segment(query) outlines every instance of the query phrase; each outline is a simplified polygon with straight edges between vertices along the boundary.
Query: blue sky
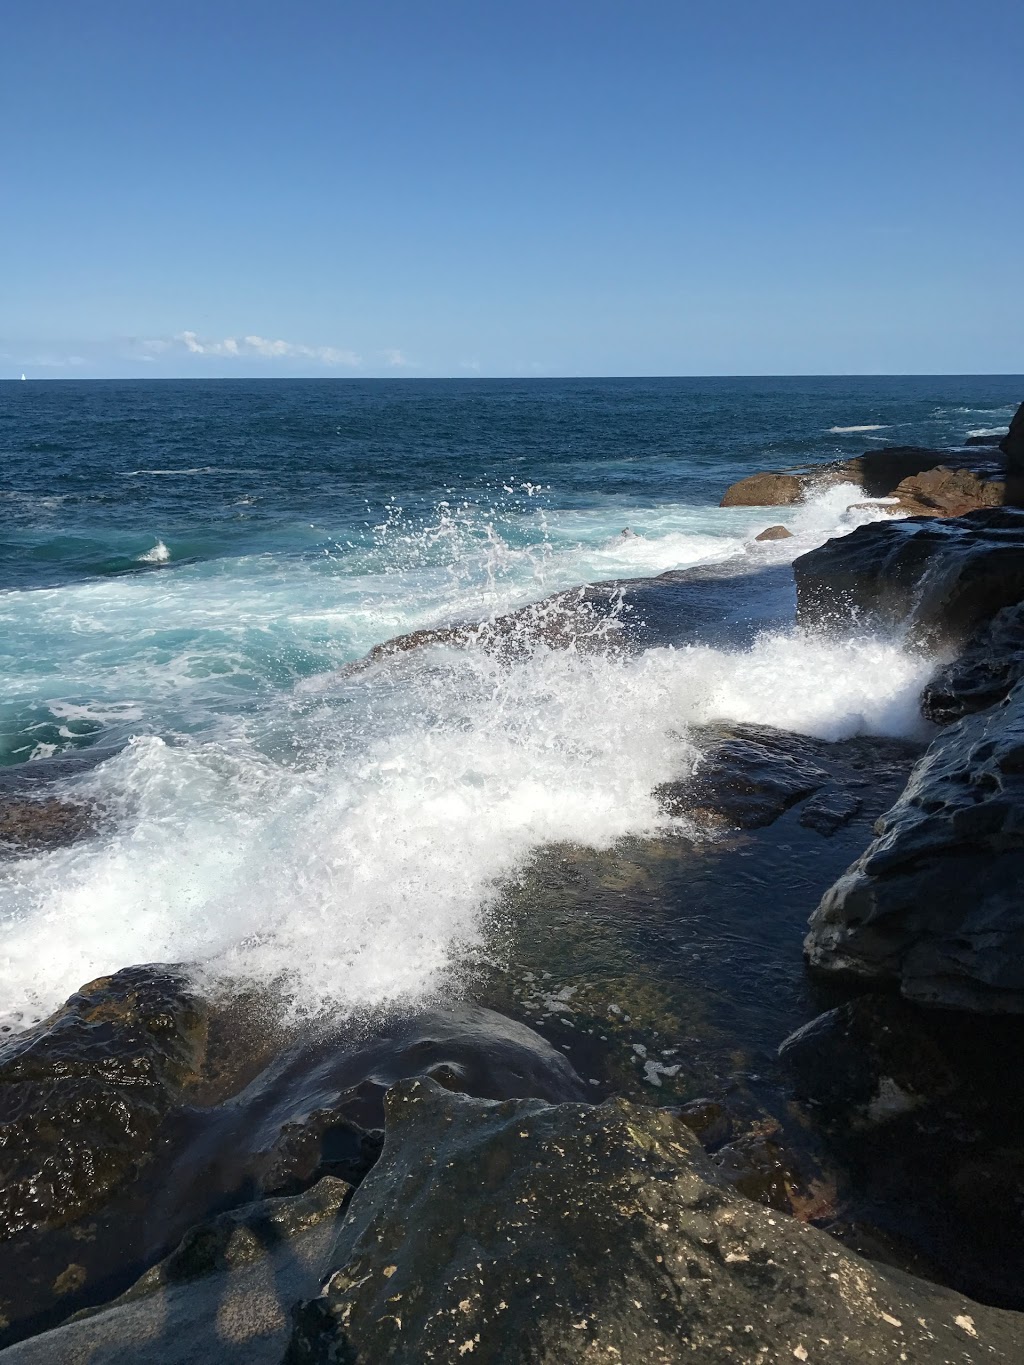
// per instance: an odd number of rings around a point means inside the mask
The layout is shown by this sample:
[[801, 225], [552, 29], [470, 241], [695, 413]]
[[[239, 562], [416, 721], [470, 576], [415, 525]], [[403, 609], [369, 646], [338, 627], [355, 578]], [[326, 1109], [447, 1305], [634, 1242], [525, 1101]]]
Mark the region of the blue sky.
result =
[[470, 0], [202, 0], [35, 0], [5, 7], [0, 63], [4, 148], [0, 182], [0, 376], [485, 375], [1020, 372], [1024, 367], [1023, 5], [1017, 0], [858, 0], [852, 3]]

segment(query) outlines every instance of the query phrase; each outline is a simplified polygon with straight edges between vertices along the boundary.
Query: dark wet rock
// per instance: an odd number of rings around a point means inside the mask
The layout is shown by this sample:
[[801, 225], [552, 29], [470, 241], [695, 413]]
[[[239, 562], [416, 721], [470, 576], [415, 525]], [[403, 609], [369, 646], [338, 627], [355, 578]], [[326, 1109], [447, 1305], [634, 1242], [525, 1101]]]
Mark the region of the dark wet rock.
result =
[[[491, 1098], [530, 1094], [553, 1100], [580, 1099], [588, 1092], [563, 1053], [525, 1025], [478, 1007], [384, 1019], [373, 1028], [309, 1029], [272, 1042], [275, 1031], [244, 1011], [196, 1003], [178, 978], [159, 969], [134, 969], [79, 993], [50, 1024], [8, 1042], [0, 1082], [5, 1127], [0, 1132], [1, 1209], [7, 1221], [0, 1243], [0, 1313], [6, 1319], [0, 1345], [53, 1326], [78, 1309], [110, 1300], [173, 1247], [191, 1225], [260, 1197], [294, 1195], [327, 1176], [356, 1185], [381, 1153], [384, 1092], [399, 1078], [421, 1075]], [[237, 1063], [211, 1055], [227, 1049]]]
[[831, 790], [816, 795], [806, 803], [800, 814], [800, 823], [805, 827], [813, 830], [825, 837], [830, 837], [857, 816], [863, 807], [863, 798], [851, 792]]
[[1024, 1021], [1011, 1017], [972, 1016], [920, 1008], [893, 995], [869, 994], [826, 1012], [790, 1036], [779, 1050], [799, 1096], [808, 1102], [827, 1135], [834, 1157], [846, 1172], [848, 1204], [872, 1212], [875, 1229], [926, 1256], [933, 1276], [965, 1292], [1008, 1307], [1024, 1307], [1018, 1269], [1024, 1259], [1024, 1139], [1020, 1122], [1024, 1110], [1018, 1085], [1007, 1082], [1024, 1068]]
[[899, 509], [913, 515], [929, 515], [943, 517], [957, 517], [980, 508], [1000, 506], [1004, 500], [1005, 484], [1001, 481], [981, 478], [971, 470], [961, 469], [954, 470], [944, 464], [915, 476], [902, 480], [894, 491]]
[[978, 510], [958, 519], [939, 520], [918, 518], [865, 525], [798, 558], [793, 566], [796, 583], [798, 622], [808, 627], [895, 626], [908, 622], [917, 634], [927, 639], [963, 639], [1003, 608], [1024, 599], [1024, 511], [1005, 507]]
[[968, 641], [961, 653], [925, 686], [922, 697], [922, 711], [927, 718], [937, 724], [945, 725], [996, 704], [1005, 698], [1017, 682], [1024, 678], [1024, 602], [1002, 609]]
[[749, 829], [769, 825], [793, 805], [828, 782], [828, 773], [794, 753], [785, 751], [785, 738], [781, 735], [772, 744], [744, 739], [731, 739], [715, 745], [703, 755], [693, 776], [680, 782], [663, 784], [655, 792], [669, 814], [686, 814]]
[[951, 1065], [922, 1011], [895, 996], [866, 995], [820, 1015], [785, 1039], [779, 1052], [794, 1078], [798, 1095], [818, 1106], [829, 1120], [853, 1130], [876, 1126], [948, 1097], [957, 1089], [959, 1068]]
[[876, 825], [876, 839], [826, 895], [813, 916], [804, 947], [810, 964], [819, 970], [897, 984], [907, 998], [955, 1009], [1024, 1013], [1024, 904], [1019, 893], [1024, 873], [1024, 686], [1021, 682], [1001, 705], [960, 722], [941, 733], [915, 768], [903, 796]]
[[121, 1297], [102, 1307], [78, 1315], [65, 1325], [8, 1349], [3, 1358], [12, 1365], [50, 1365], [57, 1361], [109, 1365], [233, 1365], [278, 1365], [289, 1338], [291, 1305], [315, 1292], [352, 1187], [327, 1177], [301, 1196], [252, 1203], [191, 1229], [173, 1253], [151, 1269]]
[[782, 524], [770, 526], [753, 538], [758, 542], [774, 541], [792, 538], [793, 533]]
[[718, 725], [693, 733], [704, 749], [693, 775], [658, 786], [656, 794], [667, 813], [750, 830], [770, 825], [791, 808], [810, 797], [800, 814], [800, 823], [827, 837], [854, 819], [863, 807], [863, 791], [868, 782], [889, 774], [893, 761], [901, 767], [916, 748], [903, 742], [864, 737], [831, 742], [768, 727], [749, 725]]
[[1004, 437], [1004, 433], [995, 434], [972, 436], [965, 438], [963, 443], [965, 447], [986, 446], [990, 446], [999, 447]]
[[733, 506], [763, 506], [790, 505], [802, 501], [805, 489], [804, 482], [797, 474], [762, 472], [747, 477], [731, 485], [723, 496], [720, 505], [724, 507]]
[[12, 1038], [0, 1048], [0, 1239], [26, 1231], [58, 1227], [99, 1206], [151, 1158], [162, 1121], [200, 1067], [205, 1037], [206, 1011], [181, 974], [164, 967], [133, 967], [86, 985], [47, 1021]]
[[672, 1114], [615, 1101], [597, 1108], [523, 1101], [488, 1104], [449, 1094], [426, 1081], [400, 1085], [389, 1095], [386, 1146], [380, 1163], [354, 1196], [331, 1258], [334, 1267], [320, 1295], [300, 1307], [286, 1360], [290, 1365], [473, 1361], [490, 1362], [679, 1361], [790, 1365], [795, 1360], [913, 1360], [917, 1365], [1018, 1359], [1024, 1343], [1022, 1320], [904, 1275], [874, 1267], [809, 1226], [742, 1198], [729, 1188], [692, 1135]]
[[1006, 503], [1018, 506], [1024, 504], [1024, 403], [1022, 403], [1011, 421], [1007, 434], [1000, 442], [999, 448], [1005, 456], [1006, 474]]
[[97, 823], [97, 812], [89, 804], [55, 797], [43, 798], [5, 799], [0, 795], [0, 854], [27, 853], [65, 846], [94, 831]]
[[886, 447], [868, 452], [844, 462], [840, 467], [847, 479], [860, 485], [868, 496], [874, 498], [892, 496], [903, 481], [920, 475], [948, 461], [966, 465], [973, 463], [970, 456], [962, 456], [959, 460], [949, 452], [913, 446], [907, 447]]

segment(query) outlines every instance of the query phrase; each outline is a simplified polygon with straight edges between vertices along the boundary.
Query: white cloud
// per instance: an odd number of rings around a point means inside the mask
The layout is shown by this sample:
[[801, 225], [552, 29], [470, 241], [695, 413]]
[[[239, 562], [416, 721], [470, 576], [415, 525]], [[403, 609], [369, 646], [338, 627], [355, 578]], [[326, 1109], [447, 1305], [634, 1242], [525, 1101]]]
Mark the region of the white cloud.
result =
[[384, 350], [380, 353], [384, 360], [386, 365], [391, 368], [413, 368], [417, 367], [417, 363], [407, 358], [401, 350], [396, 348], [389, 348]]
[[158, 340], [142, 342], [143, 350], [150, 353], [162, 353], [176, 344], [183, 346], [190, 354], [234, 358], [250, 357], [254, 356], [269, 359], [305, 359], [330, 367], [359, 367], [362, 363], [361, 357], [353, 351], [330, 346], [313, 346], [250, 334], [240, 338], [230, 337], [219, 340], [201, 339], [195, 331], [182, 331], [169, 340]]

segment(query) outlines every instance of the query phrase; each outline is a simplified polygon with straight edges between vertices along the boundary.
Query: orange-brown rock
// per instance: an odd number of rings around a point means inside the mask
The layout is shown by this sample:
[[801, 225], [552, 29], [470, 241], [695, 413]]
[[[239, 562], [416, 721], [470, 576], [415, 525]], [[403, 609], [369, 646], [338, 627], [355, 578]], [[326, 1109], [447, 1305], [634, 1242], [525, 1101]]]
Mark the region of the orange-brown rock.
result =
[[800, 502], [804, 494], [804, 481], [794, 474], [761, 472], [747, 477], [730, 486], [721, 500], [720, 506], [763, 506], [788, 505]]
[[913, 515], [929, 515], [945, 517], [955, 517], [980, 508], [999, 506], [1003, 503], [1005, 487], [1001, 481], [983, 479], [969, 469], [951, 469], [943, 464], [902, 480], [895, 490], [895, 495], [899, 500], [898, 509]]

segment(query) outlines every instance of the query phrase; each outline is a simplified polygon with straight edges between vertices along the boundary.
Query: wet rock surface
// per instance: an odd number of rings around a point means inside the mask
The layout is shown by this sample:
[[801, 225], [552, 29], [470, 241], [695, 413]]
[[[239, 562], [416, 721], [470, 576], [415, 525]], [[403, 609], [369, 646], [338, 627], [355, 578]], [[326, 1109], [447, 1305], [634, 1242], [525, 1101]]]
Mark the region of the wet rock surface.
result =
[[914, 518], [900, 522], [868, 524], [796, 559], [793, 565], [797, 597], [797, 618], [801, 625], [837, 629], [908, 626], [919, 636], [930, 641], [950, 639], [962, 641], [1003, 608], [1024, 599], [1024, 511], [1007, 507], [975, 511], [961, 518], [942, 520]]
[[1022, 403], [1011, 421], [1007, 434], [1000, 442], [1000, 449], [1005, 457], [1007, 486], [1006, 491], [1006, 502], [1019, 506], [1024, 504], [1024, 403]]
[[774, 541], [792, 538], [793, 533], [782, 524], [770, 526], [754, 537], [755, 541], [759, 542]]
[[849, 1198], [891, 1234], [913, 1241], [929, 1257], [932, 1275], [962, 1291], [1019, 1310], [1024, 1304], [1018, 1270], [1024, 1259], [1024, 1100], [1014, 1079], [1024, 1069], [1024, 1022], [1013, 1018], [970, 1017], [917, 1007], [895, 996], [869, 994], [828, 1011], [795, 1032], [781, 1046], [780, 1057], [790, 1070], [798, 1095], [809, 1102], [827, 1132], [829, 1144], [850, 1185]]
[[259, 1365], [278, 1365], [290, 1334], [290, 1309], [296, 1301], [316, 1291], [352, 1187], [327, 1176], [309, 1191], [293, 1198], [254, 1202], [192, 1229], [172, 1254], [150, 1270], [126, 1293], [103, 1308], [80, 1314], [67, 1324], [7, 1350], [2, 1358], [11, 1365], [50, 1365], [55, 1361], [108, 1365], [191, 1365], [204, 1361]]
[[53, 797], [43, 798], [5, 799], [0, 795], [0, 856], [32, 852], [64, 846], [94, 831], [97, 823], [97, 814], [88, 804]]
[[921, 1002], [988, 1012], [1024, 1013], [1024, 912], [1019, 893], [1024, 873], [1024, 684], [1018, 684], [1003, 704], [957, 723], [939, 735], [913, 772], [904, 794], [876, 826], [877, 838], [826, 895], [812, 918], [804, 949], [811, 965], [821, 970], [898, 984], [904, 996]]
[[694, 734], [703, 751], [693, 776], [660, 786], [655, 792], [665, 809], [672, 815], [686, 815], [700, 822], [751, 830], [772, 824], [789, 809], [812, 796], [800, 813], [800, 823], [827, 838], [855, 817], [863, 806], [863, 791], [893, 765], [900, 769], [918, 748], [909, 742], [863, 737], [833, 743], [763, 726], [732, 725], [707, 728]]
[[940, 725], [945, 725], [992, 706], [1005, 699], [1016, 683], [1024, 677], [1024, 602], [1002, 609], [968, 641], [961, 653], [926, 685], [922, 697], [922, 711], [927, 718]]
[[87, 987], [47, 1024], [10, 1040], [0, 1066], [0, 1169], [3, 1173], [0, 1271], [1, 1345], [53, 1325], [80, 1308], [108, 1301], [172, 1248], [191, 1226], [216, 1213], [267, 1196], [294, 1195], [326, 1177], [357, 1184], [377, 1160], [382, 1145], [383, 1097], [391, 1083], [405, 1077], [428, 1074], [445, 1086], [495, 1098], [532, 1094], [555, 1101], [582, 1098], [586, 1089], [565, 1056], [524, 1024], [475, 1006], [388, 1019], [359, 1031], [305, 1031], [295, 1038], [263, 1026], [258, 1014], [199, 1004], [184, 978], [165, 969], [140, 967]]
[[1015, 1360], [1024, 1346], [1019, 1318], [903, 1275], [874, 1267], [813, 1228], [741, 1198], [725, 1185], [689, 1130], [669, 1113], [615, 1101], [597, 1108], [518, 1101], [490, 1105], [458, 1097], [423, 1081], [402, 1084], [389, 1095], [386, 1150], [374, 1171], [354, 1197], [330, 1260], [333, 1268], [322, 1293], [297, 1310], [288, 1364], [450, 1361], [463, 1357], [494, 1362], [646, 1361], [776, 1362], [907, 1358], [922, 1363]]

